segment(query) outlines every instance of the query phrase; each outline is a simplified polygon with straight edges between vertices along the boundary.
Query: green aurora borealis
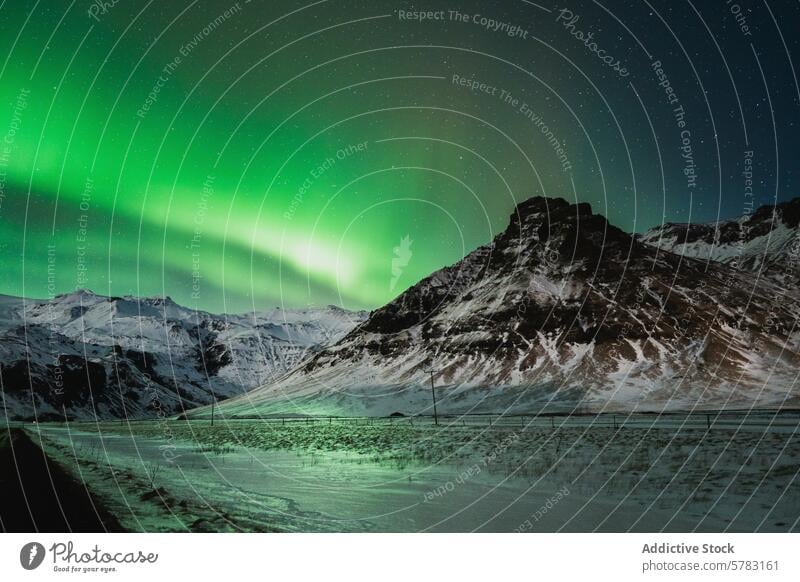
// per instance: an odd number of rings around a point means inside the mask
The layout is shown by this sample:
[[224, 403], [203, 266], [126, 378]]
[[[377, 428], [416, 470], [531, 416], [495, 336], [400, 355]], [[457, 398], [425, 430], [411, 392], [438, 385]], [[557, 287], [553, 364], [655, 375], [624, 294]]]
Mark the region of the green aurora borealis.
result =
[[[521, 2], [460, 4], [460, 11], [517, 23], [531, 33], [527, 38], [512, 37], [470, 21], [404, 21], [397, 16], [402, 3], [190, 2], [89, 2], [6, 2], [0, 9], [0, 187], [0, 242], [4, 259], [0, 293], [38, 297], [85, 287], [106, 295], [167, 295], [187, 306], [229, 312], [335, 303], [352, 309], [377, 307], [432, 271], [456, 261], [503, 229], [516, 202], [540, 193], [585, 201], [623, 228], [641, 230], [665, 220], [709, 220], [742, 214], [742, 151], [755, 150], [756, 206], [791, 196], [792, 174], [782, 156], [794, 148], [793, 128], [772, 126], [766, 100], [787, 119], [796, 119], [794, 86], [785, 79], [786, 55], [757, 62], [723, 10], [705, 16], [732, 64], [744, 118], [710, 38], [684, 33], [679, 44], [647, 8], [619, 10], [630, 29], [656, 31], [638, 41], [598, 6], [582, 8], [582, 26], [595, 30], [609, 52], [623, 58], [632, 76], [623, 80], [556, 24], [555, 15]], [[638, 42], [663, 63], [690, 119], [699, 186], [687, 192], [672, 110]], [[405, 236], [412, 240], [410, 256], [396, 284], [391, 284], [394, 250]], [[751, 16], [759, 43], [779, 42], [764, 11]], [[545, 120], [567, 153], [561, 158], [521, 105]], [[662, 2], [659, 12], [679, 36], [687, 18]], [[687, 68], [685, 50], [692, 56], [703, 89]], [[460, 85], [458, 79], [477, 79], [485, 88]], [[781, 84], [768, 96], [763, 82]]]

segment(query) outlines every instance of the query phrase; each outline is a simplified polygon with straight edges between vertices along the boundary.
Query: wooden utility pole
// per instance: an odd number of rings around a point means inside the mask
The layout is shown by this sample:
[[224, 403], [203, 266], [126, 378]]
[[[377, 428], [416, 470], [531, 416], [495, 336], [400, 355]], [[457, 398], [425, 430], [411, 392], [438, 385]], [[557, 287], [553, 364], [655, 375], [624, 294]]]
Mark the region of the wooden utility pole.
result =
[[214, 424], [215, 406], [216, 399], [212, 392], [212, 398], [211, 419], [211, 426], [213, 427]]
[[438, 426], [438, 419], [436, 398], [435, 393], [434, 378], [434, 374], [437, 370], [431, 369], [426, 372], [430, 373], [430, 378], [433, 406], [435, 425]]

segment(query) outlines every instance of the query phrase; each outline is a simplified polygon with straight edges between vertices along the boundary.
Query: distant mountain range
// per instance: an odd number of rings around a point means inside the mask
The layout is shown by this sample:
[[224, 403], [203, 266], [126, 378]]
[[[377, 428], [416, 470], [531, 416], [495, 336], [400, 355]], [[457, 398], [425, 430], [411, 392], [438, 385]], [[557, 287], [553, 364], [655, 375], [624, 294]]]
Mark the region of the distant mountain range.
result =
[[[749, 217], [710, 225], [666, 225], [640, 236], [621, 231], [585, 204], [573, 204], [561, 199], [536, 197], [518, 204], [505, 231], [452, 266], [433, 273], [380, 309], [334, 344], [321, 350], [283, 377], [224, 403], [218, 409], [227, 416], [262, 414], [431, 414], [430, 369], [437, 387], [439, 412], [533, 412], [545, 410], [647, 410], [765, 406], [797, 406], [800, 334], [794, 325], [800, 312], [794, 253], [800, 241], [800, 201], [759, 209]], [[198, 409], [192, 415], [207, 416], [208, 409]]]
[[800, 278], [800, 197], [787, 202], [758, 208], [755, 212], [736, 219], [714, 223], [687, 224], [669, 223], [649, 230], [641, 236], [642, 242], [673, 253], [706, 261], [715, 261], [790, 285], [798, 291]]
[[2, 391], [0, 417], [52, 419], [78, 419], [170, 415], [211, 402], [212, 394], [222, 400], [278, 378], [326, 344], [334, 343], [367, 317], [367, 312], [352, 312], [330, 306], [322, 309], [292, 310], [279, 309], [248, 315], [216, 315], [183, 307], [168, 298], [104, 297], [84, 290], [46, 300], [28, 300], [0, 295], [0, 356]]

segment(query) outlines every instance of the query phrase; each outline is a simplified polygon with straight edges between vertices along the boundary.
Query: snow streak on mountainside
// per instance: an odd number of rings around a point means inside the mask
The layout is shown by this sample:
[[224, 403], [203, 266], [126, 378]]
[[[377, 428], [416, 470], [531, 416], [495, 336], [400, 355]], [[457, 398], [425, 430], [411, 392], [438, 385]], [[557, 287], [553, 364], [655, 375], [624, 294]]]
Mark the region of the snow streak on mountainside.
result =
[[69, 418], [141, 417], [175, 413], [211, 402], [212, 393], [219, 399], [235, 395], [281, 376], [319, 348], [340, 338], [367, 317], [365, 312], [351, 312], [334, 307], [304, 310], [273, 310], [256, 314], [220, 316], [181, 307], [168, 298], [103, 297], [84, 290], [71, 294], [58, 296], [49, 301], [0, 296], [0, 357], [5, 411], [10, 418], [63, 418], [64, 408]]
[[[592, 212], [589, 205], [538, 197], [519, 204], [506, 231], [453, 266], [438, 271], [371, 314], [367, 322], [284, 377], [220, 406], [226, 416], [279, 413], [348, 414], [431, 413], [431, 399], [428, 370], [435, 370], [440, 412], [482, 412], [558, 410], [610, 410], [797, 405], [798, 392], [793, 381], [798, 368], [797, 291], [720, 263], [687, 258], [644, 244]], [[193, 414], [206, 415], [207, 408]]]

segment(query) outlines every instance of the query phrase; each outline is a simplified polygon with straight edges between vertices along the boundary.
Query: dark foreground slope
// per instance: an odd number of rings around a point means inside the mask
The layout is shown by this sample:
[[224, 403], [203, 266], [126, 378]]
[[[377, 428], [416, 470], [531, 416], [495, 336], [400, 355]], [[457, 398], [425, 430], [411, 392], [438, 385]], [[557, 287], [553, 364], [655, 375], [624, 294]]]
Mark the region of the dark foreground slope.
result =
[[0, 433], [0, 529], [5, 532], [116, 532], [122, 530], [117, 520], [106, 511], [81, 483], [77, 482], [58, 465], [48, 458], [23, 429], [11, 428]]

